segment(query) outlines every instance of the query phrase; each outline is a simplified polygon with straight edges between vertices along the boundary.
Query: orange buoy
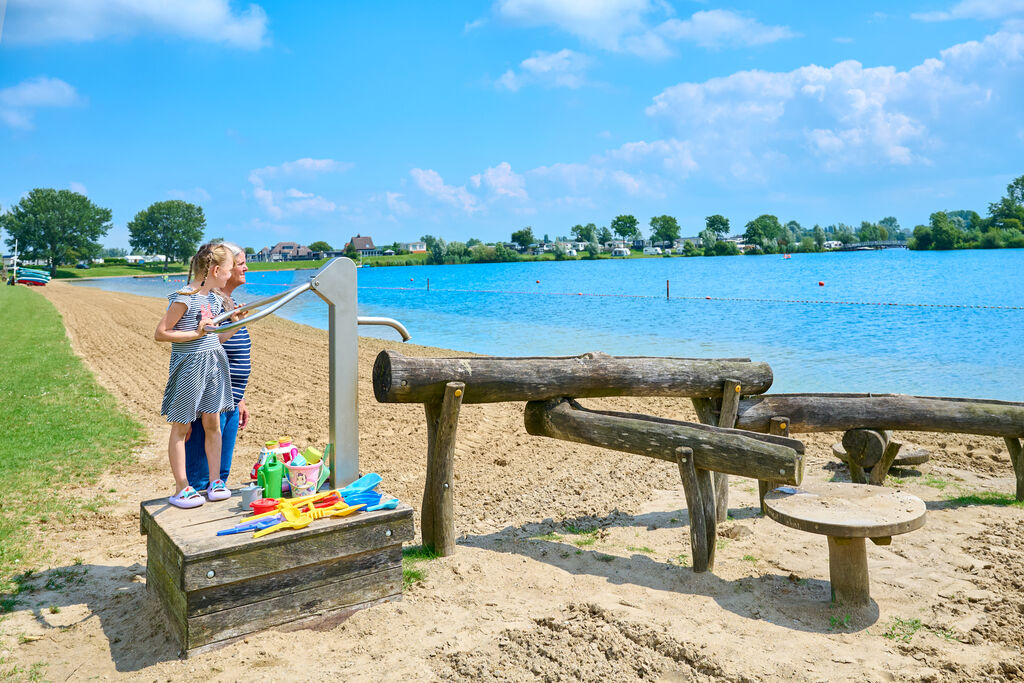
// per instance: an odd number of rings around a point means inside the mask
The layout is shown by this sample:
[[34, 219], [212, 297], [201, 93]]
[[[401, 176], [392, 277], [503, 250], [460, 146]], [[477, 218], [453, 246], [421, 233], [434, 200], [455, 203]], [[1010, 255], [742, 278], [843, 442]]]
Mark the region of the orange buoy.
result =
[[709, 300], [712, 298], [709, 296], [704, 297], [708, 300]]
[[820, 286], [824, 286], [824, 281], [819, 281], [818, 284]]
[[534, 281], [538, 284], [539, 284], [539, 280]]

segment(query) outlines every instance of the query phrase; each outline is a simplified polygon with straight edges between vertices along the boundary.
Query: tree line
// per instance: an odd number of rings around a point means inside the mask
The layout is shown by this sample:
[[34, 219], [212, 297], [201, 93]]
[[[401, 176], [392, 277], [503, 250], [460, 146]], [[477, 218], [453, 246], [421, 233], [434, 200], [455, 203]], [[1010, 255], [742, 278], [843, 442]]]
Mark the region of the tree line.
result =
[[[112, 227], [112, 210], [97, 205], [80, 193], [49, 188], [35, 188], [0, 216], [0, 228], [7, 232], [6, 246], [13, 249], [17, 241], [20, 256], [28, 260], [46, 260], [50, 265], [51, 276], [55, 275], [58, 266], [94, 259], [107, 254], [113, 257], [125, 256], [124, 250], [105, 250], [99, 241]], [[202, 207], [180, 200], [169, 200], [154, 203], [138, 213], [128, 224], [130, 246], [138, 253], [163, 255], [167, 257], [164, 263], [165, 271], [168, 261], [184, 261], [194, 254], [203, 238], [206, 222]]]

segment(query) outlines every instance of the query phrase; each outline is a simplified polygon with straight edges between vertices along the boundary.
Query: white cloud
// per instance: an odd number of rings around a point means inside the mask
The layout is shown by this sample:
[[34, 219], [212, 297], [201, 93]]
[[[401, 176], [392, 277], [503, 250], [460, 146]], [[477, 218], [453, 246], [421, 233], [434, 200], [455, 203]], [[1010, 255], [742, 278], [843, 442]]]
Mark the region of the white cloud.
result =
[[26, 80], [16, 85], [0, 90], [0, 120], [12, 128], [27, 129], [34, 128], [33, 115], [36, 109], [73, 106], [79, 104], [81, 100], [74, 87], [59, 79], [41, 76], [36, 78]]
[[385, 198], [386, 204], [390, 212], [395, 215], [409, 215], [412, 211], [410, 205], [402, 199], [403, 194], [394, 192], [385, 192]]
[[866, 67], [855, 61], [843, 61], [830, 68], [810, 65], [787, 72], [745, 71], [699, 83], [682, 83], [668, 88], [654, 98], [646, 113], [666, 125], [678, 139], [689, 140], [696, 162], [728, 158], [733, 168], [748, 176], [772, 157], [775, 163], [787, 163], [803, 153], [820, 160], [827, 169], [839, 169], [851, 164], [861, 165], [930, 163], [929, 152], [963, 135], [956, 122], [987, 110], [1020, 111], [1019, 84], [1024, 73], [1024, 34], [998, 33], [983, 40], [956, 45], [904, 72], [888, 66]]
[[766, 26], [753, 19], [729, 10], [696, 11], [688, 20], [669, 19], [658, 27], [657, 31], [669, 39], [693, 42], [702, 47], [709, 48], [752, 46], [762, 45], [796, 37], [796, 33], [784, 26]]
[[470, 22], [466, 22], [464, 26], [463, 33], [467, 34], [487, 24], [487, 18], [480, 18]]
[[173, 3], [162, 0], [9, 0], [4, 39], [11, 44], [41, 44], [64, 41], [83, 42], [99, 40], [109, 37], [128, 37], [146, 33], [156, 33], [225, 44], [246, 49], [256, 49], [268, 43], [266, 13], [259, 5], [250, 4], [242, 11], [233, 11], [228, 0], [177, 0]]
[[192, 202], [206, 202], [210, 200], [211, 196], [206, 190], [201, 187], [196, 187], [188, 190], [173, 189], [168, 191], [167, 195], [174, 199]]
[[487, 169], [481, 174], [471, 176], [471, 183], [478, 188], [483, 185], [490, 189], [496, 197], [501, 197], [524, 200], [529, 199], [525, 187], [525, 181], [524, 177], [514, 172], [508, 162], [501, 162], [497, 166]]
[[293, 187], [282, 190], [273, 190], [267, 187], [269, 181], [295, 176], [310, 178], [318, 174], [334, 172], [343, 172], [352, 168], [355, 164], [328, 159], [302, 158], [276, 166], [268, 166], [250, 171], [249, 178], [254, 198], [271, 217], [279, 219], [287, 215], [323, 213], [346, 209], [317, 194], [303, 191]]
[[72, 181], [69, 185], [69, 189], [73, 192], [83, 195], [88, 195], [88, 192], [86, 186], [80, 182]]
[[730, 10], [711, 10], [695, 12], [688, 20], [672, 19], [673, 9], [668, 3], [655, 0], [607, 0], [600, 2], [589, 0], [498, 0], [494, 11], [508, 22], [530, 26], [554, 26], [604, 50], [629, 53], [651, 59], [665, 58], [672, 54], [671, 41], [688, 41], [707, 48], [756, 46], [797, 36], [786, 26], [769, 26]]
[[945, 21], [959, 19], [971, 19], [984, 20], [1001, 19], [1015, 15], [1024, 14], [1024, 0], [963, 0], [947, 10], [911, 14], [914, 19], [928, 22]]
[[591, 61], [586, 55], [567, 49], [554, 53], [539, 51], [532, 56], [521, 62], [519, 72], [508, 70], [496, 82], [497, 88], [517, 91], [525, 85], [538, 84], [547, 87], [562, 87], [577, 89], [586, 83], [585, 72]]
[[432, 169], [426, 169], [414, 168], [409, 172], [413, 179], [421, 190], [428, 195], [442, 202], [455, 207], [470, 215], [479, 209], [477, 198], [463, 186], [455, 186], [445, 184], [440, 174]]

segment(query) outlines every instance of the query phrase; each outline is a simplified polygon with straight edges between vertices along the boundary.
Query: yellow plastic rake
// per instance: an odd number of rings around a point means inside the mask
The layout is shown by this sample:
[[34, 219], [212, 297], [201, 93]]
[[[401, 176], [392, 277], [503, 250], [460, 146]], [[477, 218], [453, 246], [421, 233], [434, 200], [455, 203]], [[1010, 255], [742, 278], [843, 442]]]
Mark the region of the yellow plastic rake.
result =
[[[254, 539], [285, 528], [300, 529], [309, 525], [313, 520], [328, 517], [339, 517], [346, 516], [364, 507], [366, 504], [350, 505], [340, 502], [329, 507], [318, 508], [305, 512], [299, 512], [293, 508], [282, 508], [281, 512], [285, 514], [286, 520], [271, 527], [258, 531], [252, 535]], [[290, 513], [295, 515], [294, 519], [290, 518]]]

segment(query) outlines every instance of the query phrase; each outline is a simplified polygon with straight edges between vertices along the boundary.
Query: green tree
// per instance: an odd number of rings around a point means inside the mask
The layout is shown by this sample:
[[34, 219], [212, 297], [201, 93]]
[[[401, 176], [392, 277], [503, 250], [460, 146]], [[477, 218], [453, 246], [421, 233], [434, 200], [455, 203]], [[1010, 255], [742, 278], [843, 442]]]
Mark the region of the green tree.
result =
[[613, 237], [611, 230], [607, 227], [601, 227], [597, 233], [597, 241], [602, 244], [606, 244], [611, 241], [612, 241]]
[[184, 261], [196, 251], [202, 239], [206, 224], [204, 213], [201, 207], [182, 200], [169, 200], [155, 203], [146, 209], [139, 212], [127, 226], [129, 231], [129, 242], [132, 248], [144, 254], [165, 254], [164, 269], [166, 271], [168, 261], [175, 260]]
[[512, 233], [510, 241], [525, 249], [531, 244], [536, 243], [536, 239], [533, 233], [531, 225]]
[[946, 213], [941, 210], [930, 215], [930, 224], [932, 239], [932, 248], [938, 250], [943, 250], [956, 249], [960, 244], [963, 234], [955, 225]]
[[714, 255], [719, 256], [724, 256], [739, 255], [740, 251], [736, 243], [724, 240], [718, 240], [714, 246]]
[[888, 235], [887, 231], [880, 224], [873, 224], [867, 221], [862, 221], [861, 225], [857, 232], [858, 239], [862, 242], [877, 241], [883, 241], [887, 239]]
[[246, 247], [245, 246], [244, 251], [246, 255], [254, 255], [256, 252], [254, 248], [252, 247]]
[[718, 214], [717, 214], [706, 217], [706, 228], [714, 233], [719, 237], [723, 237], [729, 234], [730, 230], [729, 220], [723, 216]]
[[432, 249], [433, 245], [437, 242], [438, 238], [437, 238], [432, 235], [428, 234], [420, 237], [420, 241], [424, 242], [428, 252]]
[[817, 251], [822, 251], [825, 240], [825, 234], [823, 229], [819, 225], [815, 225], [813, 229], [813, 238]]
[[774, 251], [778, 239], [782, 236], [783, 227], [775, 215], [764, 214], [747, 223], [744, 236], [747, 242], [758, 245], [767, 252]]
[[702, 249], [705, 256], [710, 256], [714, 255], [714, 247], [718, 239], [718, 235], [712, 228], [708, 227], [701, 231], [698, 236], [701, 240]]
[[578, 224], [571, 229], [571, 233], [576, 241], [589, 242], [593, 241], [596, 237], [597, 229], [594, 223], [588, 223], [586, 226]]
[[428, 249], [428, 253], [425, 262], [428, 265], [441, 265], [445, 263], [448, 253], [447, 244], [444, 239], [439, 238], [434, 240], [432, 245]]
[[652, 229], [651, 237], [652, 241], [672, 242], [680, 237], [680, 227], [677, 221], [674, 217], [666, 215], [652, 217], [649, 224]]
[[19, 252], [27, 259], [49, 259], [51, 276], [55, 276], [57, 266], [98, 255], [102, 247], [97, 240], [108, 232], [112, 215], [110, 210], [96, 205], [83, 195], [67, 190], [56, 190], [48, 188], [35, 188], [0, 217], [0, 227], [7, 232], [6, 245], [11, 248], [18, 242]]
[[469, 248], [482, 244], [482, 241], [476, 238], [471, 238], [466, 242], [466, 246]]
[[690, 240], [686, 240], [684, 243], [684, 255], [688, 257], [700, 255], [702, 253], [700, 249]]
[[888, 216], [877, 222], [880, 226], [884, 227], [888, 234], [890, 239], [898, 239], [903, 234], [897, 219], [892, 216]]
[[930, 227], [923, 225], [919, 225], [914, 228], [912, 237], [908, 242], [908, 248], [915, 250], [927, 250], [932, 248], [933, 242], [932, 233]]
[[799, 252], [812, 252], [817, 251], [817, 247], [814, 238], [811, 236], [805, 236], [800, 239], [799, 248]]
[[631, 215], [618, 215], [611, 223], [611, 230], [623, 239], [635, 239], [640, 237], [640, 233], [637, 219]]
[[344, 256], [352, 260], [356, 260], [360, 258], [359, 254], [356, 250], [352, 241], [347, 242], [343, 250]]
[[314, 252], [325, 252], [334, 250], [327, 242], [322, 240], [317, 240], [308, 245], [309, 249]]
[[587, 253], [589, 259], [596, 259], [601, 251], [601, 247], [596, 240], [591, 240], [587, 245], [586, 249]]

